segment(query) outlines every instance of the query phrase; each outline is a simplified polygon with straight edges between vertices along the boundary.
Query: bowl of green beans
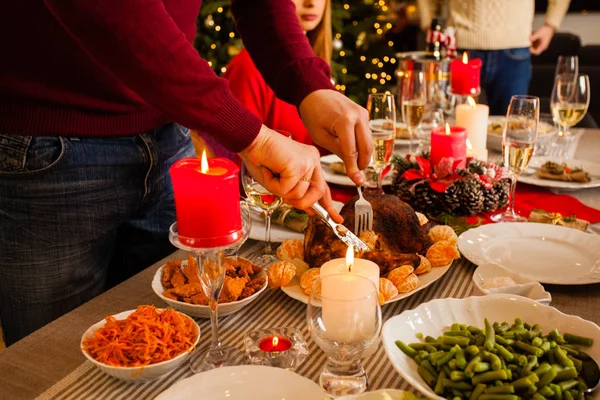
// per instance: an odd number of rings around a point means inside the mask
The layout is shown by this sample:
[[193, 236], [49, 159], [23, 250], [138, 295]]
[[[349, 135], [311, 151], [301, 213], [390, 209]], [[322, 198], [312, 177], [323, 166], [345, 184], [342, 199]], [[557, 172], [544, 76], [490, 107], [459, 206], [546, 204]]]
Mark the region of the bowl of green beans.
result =
[[428, 398], [458, 400], [518, 400], [522, 399], [545, 400], [575, 400], [583, 398], [600, 398], [598, 391], [588, 394], [584, 392], [595, 378], [589, 375], [595, 373], [594, 363], [600, 361], [600, 326], [576, 316], [564, 314], [556, 309], [521, 296], [500, 294], [461, 299], [439, 299], [424, 303], [412, 310], [408, 310], [388, 320], [382, 330], [383, 342], [387, 356], [403, 378]]

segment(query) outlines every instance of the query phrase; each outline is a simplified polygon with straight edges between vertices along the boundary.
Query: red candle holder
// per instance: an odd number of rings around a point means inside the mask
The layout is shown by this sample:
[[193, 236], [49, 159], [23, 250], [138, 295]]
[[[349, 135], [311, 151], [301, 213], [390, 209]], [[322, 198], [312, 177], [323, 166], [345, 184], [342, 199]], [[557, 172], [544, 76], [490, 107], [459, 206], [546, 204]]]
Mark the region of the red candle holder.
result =
[[281, 336], [273, 335], [275, 336], [269, 336], [264, 338], [258, 343], [258, 347], [263, 351], [272, 353], [273, 352], [278, 352], [285, 351], [289, 350], [292, 346], [291, 340], [285, 337]]
[[309, 353], [308, 346], [301, 333], [297, 328], [269, 328], [266, 329], [248, 332], [244, 339], [246, 353], [251, 364], [277, 367], [290, 370], [294, 370], [305, 361]]

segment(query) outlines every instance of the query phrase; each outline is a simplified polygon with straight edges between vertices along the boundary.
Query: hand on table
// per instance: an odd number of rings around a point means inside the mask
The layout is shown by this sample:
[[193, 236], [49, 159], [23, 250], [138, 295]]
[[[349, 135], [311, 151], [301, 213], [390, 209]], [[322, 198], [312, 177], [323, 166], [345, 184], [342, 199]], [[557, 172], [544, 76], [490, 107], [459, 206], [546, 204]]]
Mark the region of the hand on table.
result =
[[296, 142], [277, 132], [263, 126], [255, 140], [244, 150], [239, 155], [254, 178], [270, 192], [282, 197], [286, 202], [300, 209], [306, 209], [318, 201], [329, 213], [338, 223], [343, 220], [333, 205], [329, 188], [324, 179], [320, 161], [320, 154], [316, 148]]
[[347, 174], [356, 184], [360, 185], [364, 184], [364, 177], [360, 171], [366, 169], [370, 162], [373, 147], [372, 138], [368, 122], [368, 112], [364, 109], [340, 93], [332, 90], [318, 90], [308, 95], [302, 102], [299, 109], [302, 120], [310, 133], [315, 143], [338, 155], [345, 163]]
[[540, 54], [547, 49], [551, 41], [554, 34], [555, 30], [551, 25], [545, 24], [536, 31], [530, 36], [531, 45], [530, 50], [532, 54], [536, 55]]

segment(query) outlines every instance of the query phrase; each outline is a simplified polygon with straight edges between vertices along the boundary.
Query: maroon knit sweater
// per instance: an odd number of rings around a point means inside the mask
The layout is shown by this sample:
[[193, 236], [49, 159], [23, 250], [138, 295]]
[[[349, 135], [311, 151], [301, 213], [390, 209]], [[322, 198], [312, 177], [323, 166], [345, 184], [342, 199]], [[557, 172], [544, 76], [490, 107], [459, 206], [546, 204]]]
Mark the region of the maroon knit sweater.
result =
[[[169, 121], [175, 121], [185, 126], [213, 134], [216, 139], [232, 151], [238, 152], [248, 146], [257, 135], [261, 125], [260, 120], [242, 106], [230, 92], [226, 80], [218, 78], [192, 45], [196, 29], [195, 21], [202, 0], [21, 0], [3, 2], [0, 6], [0, 133], [22, 135], [98, 136], [135, 134], [154, 129]], [[239, 32], [258, 69], [280, 98], [297, 106], [312, 91], [332, 88], [327, 64], [313, 55], [312, 50], [298, 23], [293, 3], [288, 0], [232, 0], [232, 9]]]

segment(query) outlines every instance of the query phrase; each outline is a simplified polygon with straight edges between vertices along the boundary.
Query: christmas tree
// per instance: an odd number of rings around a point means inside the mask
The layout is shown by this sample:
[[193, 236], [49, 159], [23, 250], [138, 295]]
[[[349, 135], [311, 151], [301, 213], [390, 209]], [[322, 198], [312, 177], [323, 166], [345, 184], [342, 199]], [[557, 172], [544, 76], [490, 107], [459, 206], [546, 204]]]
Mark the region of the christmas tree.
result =
[[[392, 28], [393, 15], [389, 1], [360, 0], [334, 1], [332, 3], [333, 47], [332, 76], [336, 84], [336, 88], [358, 103], [364, 106], [369, 93], [373, 93], [393, 90], [395, 82], [394, 72], [397, 65], [394, 56], [393, 43], [386, 39], [386, 31]], [[228, 63], [243, 47], [240, 37], [236, 31], [228, 0], [212, 0], [203, 4], [197, 20], [197, 33], [195, 45], [202, 57], [207, 60], [217, 74], [223, 73]]]

